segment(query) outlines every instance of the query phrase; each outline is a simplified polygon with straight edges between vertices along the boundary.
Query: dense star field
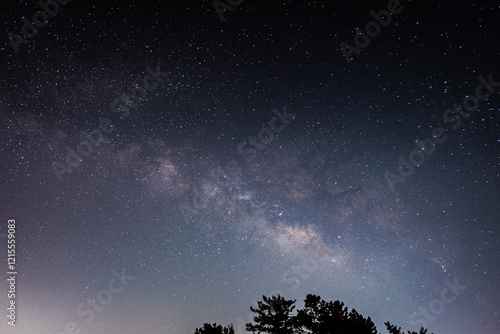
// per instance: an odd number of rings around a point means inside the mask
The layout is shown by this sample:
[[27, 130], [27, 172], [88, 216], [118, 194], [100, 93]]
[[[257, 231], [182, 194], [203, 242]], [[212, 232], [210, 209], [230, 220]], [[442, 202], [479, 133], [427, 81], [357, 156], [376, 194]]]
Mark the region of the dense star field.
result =
[[236, 334], [245, 334], [245, 323], [254, 320], [249, 308], [264, 296], [280, 294], [301, 306], [308, 292], [328, 300], [338, 300], [372, 318], [380, 332], [385, 333], [385, 320], [415, 332], [422, 326], [437, 334], [500, 334], [500, 132], [499, 1], [238, 1], [152, 1], [8, 0], [0, 13], [2, 25], [0, 96], [0, 255], [1, 334], [191, 334], [205, 322], [234, 326]]

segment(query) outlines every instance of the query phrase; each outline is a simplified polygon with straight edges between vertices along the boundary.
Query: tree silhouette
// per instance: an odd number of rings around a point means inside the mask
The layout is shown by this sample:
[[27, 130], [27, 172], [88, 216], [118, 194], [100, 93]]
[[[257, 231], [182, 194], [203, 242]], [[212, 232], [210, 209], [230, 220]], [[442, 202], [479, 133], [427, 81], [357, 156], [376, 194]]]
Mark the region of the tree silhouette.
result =
[[[378, 334], [376, 327], [370, 317], [365, 318], [354, 309], [350, 310], [340, 301], [325, 301], [318, 295], [308, 294], [304, 302], [304, 307], [293, 314], [296, 300], [288, 300], [279, 295], [269, 297], [263, 296], [263, 300], [257, 302], [258, 308], [250, 307], [251, 311], [257, 314], [254, 318], [255, 323], [246, 323], [246, 330], [253, 333], [282, 334]], [[233, 326], [223, 327], [221, 325], [204, 323], [202, 328], [197, 328], [194, 334], [235, 334]], [[401, 329], [387, 321], [385, 324], [390, 334], [405, 334]], [[413, 331], [407, 334], [427, 334], [427, 330], [422, 327], [418, 333]]]
[[346, 333], [369, 334], [377, 334], [376, 327], [369, 317], [366, 319], [354, 309], [349, 312], [348, 308], [340, 301], [330, 302], [323, 301], [320, 296], [308, 294], [304, 302], [304, 308], [297, 311], [297, 320], [302, 333], [327, 334], [342, 334]]
[[258, 301], [258, 308], [250, 307], [251, 311], [258, 315], [253, 319], [257, 324], [247, 323], [246, 326], [247, 331], [260, 333], [277, 334], [292, 334], [296, 333], [297, 322], [296, 321], [296, 317], [291, 315], [295, 307], [294, 304], [296, 300], [287, 300], [279, 295], [268, 298], [263, 295], [263, 301]]
[[234, 329], [232, 324], [228, 326], [224, 327], [215, 323], [214, 324], [204, 323], [202, 327], [200, 328], [196, 328], [194, 332], [194, 334], [235, 334]]
[[[401, 328], [394, 325], [390, 324], [390, 322], [386, 322], [385, 324], [390, 334], [404, 334], [404, 331], [401, 331]], [[408, 334], [427, 334], [427, 329], [424, 329], [422, 326], [419, 332], [419, 333], [412, 331], [413, 332], [408, 331]], [[432, 332], [431, 334], [433, 334]]]

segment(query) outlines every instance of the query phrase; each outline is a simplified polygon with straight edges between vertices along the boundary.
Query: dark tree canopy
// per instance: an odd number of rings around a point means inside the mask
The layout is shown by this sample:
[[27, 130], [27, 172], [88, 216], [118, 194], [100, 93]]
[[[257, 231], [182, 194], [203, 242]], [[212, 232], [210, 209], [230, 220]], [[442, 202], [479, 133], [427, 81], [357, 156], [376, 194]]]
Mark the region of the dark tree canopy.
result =
[[304, 309], [298, 310], [296, 318], [302, 333], [326, 334], [345, 333], [372, 334], [377, 334], [376, 327], [369, 317], [366, 319], [354, 309], [349, 312], [348, 308], [342, 302], [338, 301], [332, 302], [327, 302], [323, 300], [319, 296], [308, 294], [305, 300]]
[[214, 324], [204, 323], [202, 327], [200, 328], [196, 328], [194, 334], [235, 334], [234, 329], [232, 324], [228, 326], [224, 327], [215, 323]]
[[[394, 325], [390, 324], [390, 322], [386, 322], [385, 324], [390, 334], [405, 334], [404, 331], [401, 331], [401, 328]], [[409, 330], [408, 333], [409, 334], [427, 334], [427, 329], [425, 329], [422, 327], [418, 333], [414, 331], [410, 332]], [[432, 332], [431, 334], [433, 334]]]
[[294, 304], [296, 300], [287, 300], [279, 295], [268, 298], [263, 295], [263, 301], [258, 301], [258, 308], [250, 307], [251, 311], [258, 315], [253, 319], [257, 324], [247, 323], [246, 325], [246, 329], [251, 332], [256, 333], [282, 334], [291, 334], [296, 333], [295, 329], [297, 325], [296, 322], [296, 318], [291, 314], [295, 308]]
[[[257, 308], [250, 307], [251, 311], [255, 313], [254, 323], [246, 323], [246, 330], [253, 333], [282, 334], [379, 334], [371, 318], [365, 318], [354, 309], [350, 311], [341, 301], [324, 301], [320, 296], [308, 294], [304, 302], [304, 307], [293, 314], [296, 300], [288, 300], [279, 295], [270, 297], [263, 296], [263, 300], [258, 302]], [[225, 327], [216, 324], [212, 325], [205, 323], [201, 329], [196, 329], [194, 334], [234, 334], [233, 326]], [[405, 334], [401, 329], [389, 322], [385, 322], [389, 334]], [[421, 328], [419, 332], [406, 332], [410, 334], [427, 334], [427, 329]]]

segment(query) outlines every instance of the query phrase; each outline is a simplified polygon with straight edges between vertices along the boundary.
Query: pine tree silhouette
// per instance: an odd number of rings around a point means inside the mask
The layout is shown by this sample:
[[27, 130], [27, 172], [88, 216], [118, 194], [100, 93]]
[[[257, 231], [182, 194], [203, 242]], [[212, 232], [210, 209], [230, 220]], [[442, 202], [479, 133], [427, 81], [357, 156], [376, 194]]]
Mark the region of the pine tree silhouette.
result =
[[263, 301], [258, 301], [258, 308], [250, 307], [251, 311], [258, 314], [254, 319], [257, 324], [247, 323], [246, 326], [247, 331], [260, 333], [277, 334], [292, 334], [297, 332], [295, 331], [296, 325], [296, 318], [291, 315], [295, 307], [294, 304], [296, 300], [287, 300], [279, 295], [268, 298], [263, 295]]
[[[394, 325], [390, 324], [390, 322], [386, 322], [385, 324], [390, 334], [405, 334], [404, 331], [401, 331], [401, 328]], [[419, 332], [419, 333], [412, 331], [413, 332], [408, 331], [408, 334], [427, 334], [427, 329], [424, 329], [422, 326]], [[431, 334], [433, 334], [432, 332]]]
[[[365, 318], [354, 309], [350, 310], [340, 301], [324, 301], [319, 295], [308, 294], [304, 302], [304, 307], [293, 314], [296, 300], [288, 300], [279, 295], [269, 297], [263, 296], [263, 300], [257, 302], [258, 308], [250, 307], [251, 312], [255, 312], [254, 323], [246, 323], [246, 330], [253, 333], [282, 334], [378, 334], [376, 327], [370, 317]], [[197, 328], [194, 334], [235, 334], [232, 324], [226, 327], [220, 325], [204, 323], [202, 328]], [[390, 334], [405, 334], [401, 329], [387, 321], [385, 324]], [[422, 327], [418, 333], [413, 331], [407, 334], [427, 334], [427, 330]]]
[[228, 326], [224, 327], [215, 323], [214, 324], [204, 323], [202, 327], [200, 328], [196, 328], [194, 332], [194, 334], [235, 334], [234, 329], [232, 324]]

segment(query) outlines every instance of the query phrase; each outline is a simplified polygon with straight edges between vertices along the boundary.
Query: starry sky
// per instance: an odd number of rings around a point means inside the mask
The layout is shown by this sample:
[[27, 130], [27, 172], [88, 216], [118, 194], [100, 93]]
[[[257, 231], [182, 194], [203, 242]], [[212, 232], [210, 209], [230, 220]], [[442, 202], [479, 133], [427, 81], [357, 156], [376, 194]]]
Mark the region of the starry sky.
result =
[[500, 333], [500, 212], [500, 83], [498, 34], [500, 6], [497, 1], [266, 1], [221, 1], [217, 10], [211, 1], [64, 1], [33, 18], [43, 8], [35, 1], [8, 1], [3, 5], [0, 92], [0, 255], [7, 258], [7, 220], [16, 219], [17, 289], [17, 326], [7, 325], [6, 260], [0, 272], [1, 333], [32, 334], [80, 333], [85, 334], [189, 334], [206, 322], [234, 325], [237, 334], [244, 334], [244, 324], [253, 318], [249, 308], [265, 295], [280, 294], [301, 304], [307, 293], [318, 294], [326, 300], [340, 300], [372, 319], [383, 334], [386, 320], [412, 331], [424, 326], [436, 334]]

